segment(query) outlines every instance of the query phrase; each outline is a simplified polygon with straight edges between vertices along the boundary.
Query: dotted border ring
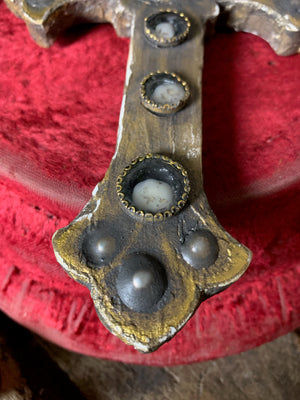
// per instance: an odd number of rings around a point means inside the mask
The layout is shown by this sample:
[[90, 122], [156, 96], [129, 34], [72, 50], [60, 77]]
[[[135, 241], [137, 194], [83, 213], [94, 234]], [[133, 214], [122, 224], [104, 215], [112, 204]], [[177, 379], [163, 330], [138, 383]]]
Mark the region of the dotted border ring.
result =
[[[162, 71], [157, 71], [151, 73], [145, 77], [142, 81], [140, 85], [140, 94], [143, 106], [149, 110], [157, 114], [163, 114], [161, 115], [170, 114], [176, 112], [183, 108], [186, 104], [190, 96], [190, 90], [188, 84], [183, 80], [175, 73], [170, 73], [166, 71], [160, 72]], [[177, 83], [179, 83], [183, 88], [185, 93], [183, 99], [176, 104], [169, 104], [159, 105], [154, 101], [150, 99], [146, 92], [146, 85], [147, 81], [156, 76], [154, 75], [159, 75], [163, 77], [175, 79]]]
[[[187, 201], [190, 190], [190, 186], [187, 172], [182, 165], [164, 155], [156, 154], [149, 153], [142, 157], [138, 157], [132, 161], [130, 165], [129, 164], [117, 178], [116, 188], [117, 194], [120, 200], [123, 207], [133, 215], [138, 217], [146, 221], [151, 222], [156, 222], [163, 221], [171, 217], [179, 212], [185, 205]], [[176, 168], [181, 174], [183, 178], [184, 188], [182, 195], [179, 201], [168, 210], [159, 213], [145, 212], [135, 207], [126, 200], [122, 185], [124, 178], [128, 173], [136, 164], [145, 160], [146, 159], [160, 159], [174, 168]]]
[[[183, 12], [178, 12], [177, 10], [167, 9], [163, 9], [158, 12], [154, 13], [149, 16], [144, 18], [144, 32], [147, 38], [153, 43], [159, 47], [168, 47], [175, 46], [183, 42], [187, 37], [190, 31], [191, 25], [190, 21]], [[148, 21], [162, 13], [169, 14], [174, 14], [182, 19], [182, 20], [186, 25], [185, 30], [181, 33], [169, 39], [161, 38], [154, 34], [148, 26]]]

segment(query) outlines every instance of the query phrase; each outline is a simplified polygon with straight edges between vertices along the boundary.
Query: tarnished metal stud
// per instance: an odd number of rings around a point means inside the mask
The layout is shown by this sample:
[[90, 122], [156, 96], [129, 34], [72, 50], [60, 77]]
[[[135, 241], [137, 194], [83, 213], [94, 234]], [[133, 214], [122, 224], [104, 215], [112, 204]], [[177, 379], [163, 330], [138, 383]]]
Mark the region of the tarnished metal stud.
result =
[[213, 234], [207, 230], [199, 230], [191, 232], [187, 235], [181, 249], [183, 258], [186, 262], [196, 269], [207, 268], [213, 264], [214, 264], [218, 257], [219, 249], [217, 240]]
[[84, 231], [82, 238], [81, 251], [82, 256], [84, 257], [88, 266], [93, 267], [98, 267], [109, 262], [115, 254], [117, 250], [117, 242], [115, 238], [110, 234], [102, 227], [91, 227]]
[[188, 85], [177, 75], [173, 73], [163, 72], [159, 72], [155, 73], [151, 73], [142, 80], [140, 90], [141, 100], [144, 107], [156, 114], [165, 115], [177, 112], [185, 106], [190, 96], [190, 91]]
[[160, 302], [168, 286], [168, 281], [166, 271], [156, 259], [144, 254], [131, 254], [124, 259], [119, 267], [116, 279], [116, 284], [117, 292], [122, 302], [130, 309], [136, 312], [149, 313], [158, 310], [160, 307]]

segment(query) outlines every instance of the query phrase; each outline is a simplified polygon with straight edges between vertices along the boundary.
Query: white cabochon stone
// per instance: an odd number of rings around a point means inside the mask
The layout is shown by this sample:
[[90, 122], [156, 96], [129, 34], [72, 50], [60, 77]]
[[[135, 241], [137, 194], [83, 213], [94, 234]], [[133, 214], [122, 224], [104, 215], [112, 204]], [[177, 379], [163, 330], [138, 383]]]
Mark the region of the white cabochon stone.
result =
[[167, 39], [172, 39], [175, 35], [175, 31], [172, 23], [166, 22], [162, 22], [158, 24], [157, 25], [155, 29], [155, 33], [158, 38]]
[[184, 99], [185, 93], [185, 91], [181, 84], [174, 82], [165, 82], [156, 87], [152, 94], [151, 98], [156, 104], [163, 105], [168, 104], [172, 105], [173, 104], [177, 104]]
[[156, 213], [170, 209], [174, 202], [174, 198], [172, 189], [170, 185], [162, 181], [154, 179], [146, 179], [135, 186], [133, 190], [132, 199], [135, 206], [142, 210], [146, 212], [152, 212]]

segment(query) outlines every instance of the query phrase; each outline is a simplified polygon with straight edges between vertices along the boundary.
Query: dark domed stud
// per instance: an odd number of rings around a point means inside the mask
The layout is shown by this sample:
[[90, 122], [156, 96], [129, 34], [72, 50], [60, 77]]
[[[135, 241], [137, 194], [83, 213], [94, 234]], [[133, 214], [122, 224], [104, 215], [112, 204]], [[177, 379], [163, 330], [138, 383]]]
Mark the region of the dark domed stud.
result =
[[142, 254], [133, 254], [126, 257], [118, 268], [118, 271], [116, 281], [116, 288], [122, 302], [130, 309], [136, 312], [149, 313], [159, 309], [159, 302], [163, 297], [168, 285], [168, 282], [166, 272], [159, 262], [150, 256]]
[[187, 37], [191, 26], [189, 19], [182, 13], [176, 11], [168, 10], [164, 10], [146, 17], [144, 21], [144, 31], [146, 36], [151, 43], [158, 47], [168, 47], [175, 46], [179, 44], [184, 41]]
[[146, 156], [133, 160], [131, 164], [125, 168], [122, 174], [118, 177], [116, 187], [119, 198], [128, 211], [138, 217], [150, 221], [162, 221], [170, 217], [182, 209], [186, 203], [190, 189], [187, 173], [181, 165], [165, 156], [148, 154]]
[[85, 231], [83, 234], [81, 251], [86, 261], [87, 265], [94, 267], [100, 266], [110, 261], [115, 253], [117, 248], [116, 244], [116, 240], [113, 236], [109, 235], [107, 231], [102, 228], [98, 227], [92, 227]]
[[190, 233], [186, 237], [181, 249], [183, 258], [186, 262], [196, 269], [207, 268], [213, 264], [214, 264], [218, 257], [219, 249], [217, 241], [214, 235], [213, 235], [207, 230], [199, 230]]
[[154, 113], [161, 115], [167, 115], [178, 111], [184, 107], [190, 96], [190, 91], [186, 82], [182, 80], [179, 76], [173, 73], [163, 72], [158, 71], [157, 73], [152, 73], [145, 77], [141, 83], [140, 93], [143, 106]]

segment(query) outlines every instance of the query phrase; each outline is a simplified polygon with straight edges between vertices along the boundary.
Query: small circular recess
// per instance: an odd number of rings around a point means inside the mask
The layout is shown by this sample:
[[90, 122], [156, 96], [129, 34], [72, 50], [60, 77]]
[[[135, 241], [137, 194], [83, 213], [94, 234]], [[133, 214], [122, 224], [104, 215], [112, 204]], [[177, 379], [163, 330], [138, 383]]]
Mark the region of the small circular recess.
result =
[[207, 230], [198, 230], [192, 232], [187, 235], [181, 249], [182, 255], [185, 261], [197, 270], [203, 268], [207, 268], [213, 264], [214, 264], [218, 257], [219, 249], [217, 240], [213, 234]]
[[108, 231], [102, 227], [94, 226], [90, 226], [85, 230], [83, 234], [81, 248], [81, 252], [86, 261], [87, 265], [93, 267], [99, 267], [111, 261], [117, 249], [117, 243], [116, 239], [112, 235], [108, 234]]
[[158, 47], [168, 47], [175, 46], [179, 44], [184, 41], [187, 37], [191, 26], [189, 19], [182, 13], [177, 11], [169, 10], [164, 10], [157, 13], [151, 15], [145, 18], [144, 23], [144, 31], [146, 36], [152, 44]]
[[166, 271], [158, 261], [148, 255], [136, 253], [138, 254], [132, 254], [126, 257], [118, 268], [116, 279], [116, 288], [121, 300], [127, 307], [136, 312], [150, 313], [156, 310], [159, 302], [162, 298], [168, 286], [168, 281]]
[[130, 165], [125, 168], [123, 172], [117, 179], [116, 190], [122, 204], [130, 213], [147, 221], [162, 221], [170, 217], [180, 211], [186, 203], [190, 189], [187, 173], [183, 167], [178, 163], [163, 155], [159, 155], [147, 154], [146, 156], [140, 157], [132, 161]]
[[190, 96], [190, 91], [187, 83], [174, 73], [162, 72], [159, 71], [155, 73], [151, 73], [146, 77], [145, 77], [141, 83], [140, 92], [143, 106], [154, 113], [162, 115], [167, 115], [178, 111], [184, 107]]

